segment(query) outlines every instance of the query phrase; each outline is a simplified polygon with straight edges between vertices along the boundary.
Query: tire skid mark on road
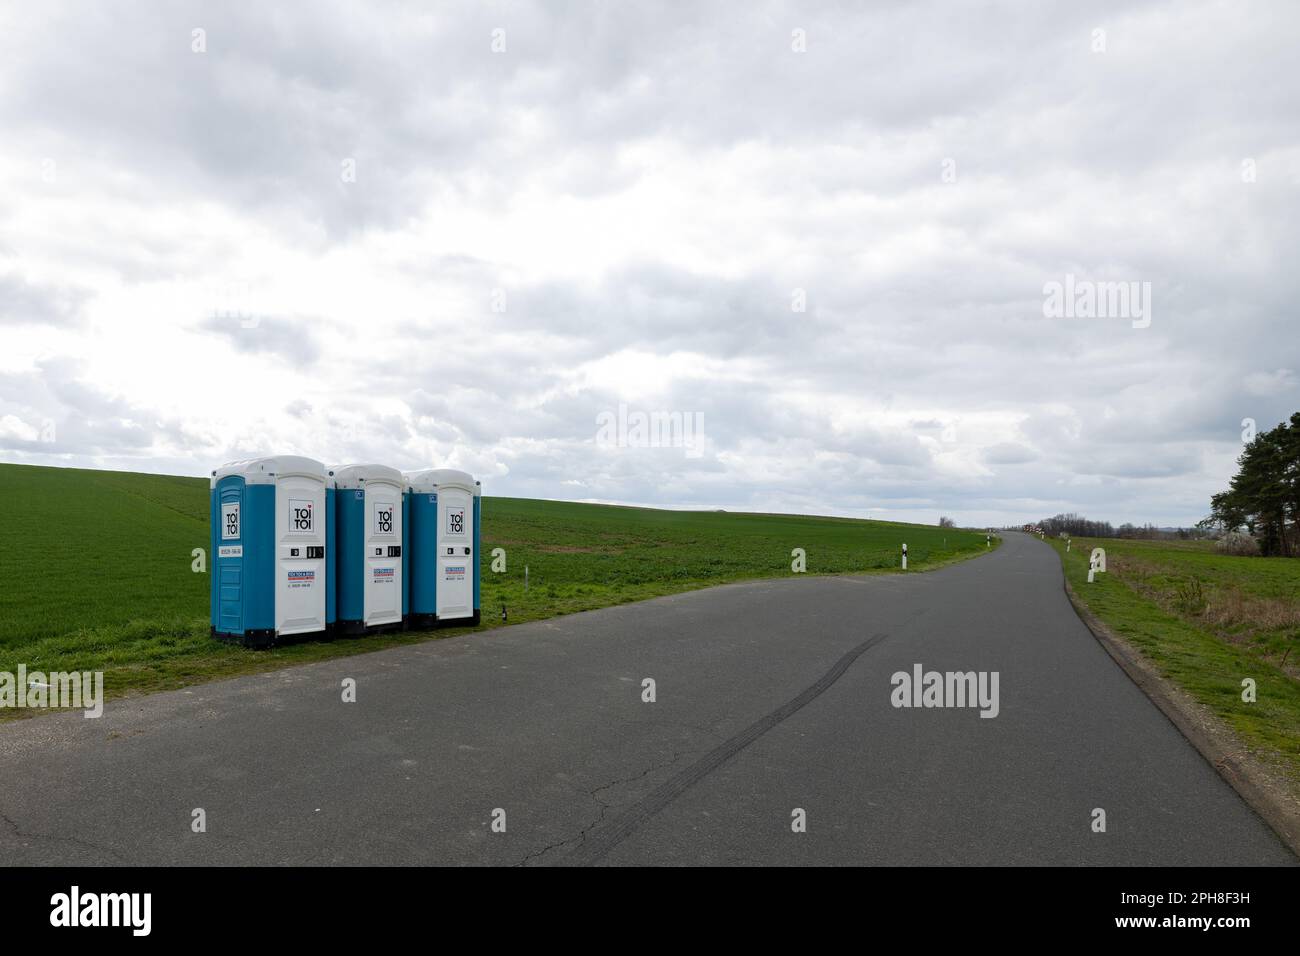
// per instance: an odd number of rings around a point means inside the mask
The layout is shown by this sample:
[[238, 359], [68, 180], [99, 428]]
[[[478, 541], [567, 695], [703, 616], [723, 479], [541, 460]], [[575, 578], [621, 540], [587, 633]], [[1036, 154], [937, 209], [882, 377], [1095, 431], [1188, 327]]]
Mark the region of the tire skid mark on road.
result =
[[608, 824], [600, 826], [588, 835], [574, 851], [556, 862], [566, 866], [583, 866], [597, 863], [645, 822], [714, 770], [830, 688], [861, 655], [887, 638], [888, 634], [876, 634], [862, 642], [845, 654], [817, 681], [798, 695], [718, 746], [692, 765], [670, 779]]

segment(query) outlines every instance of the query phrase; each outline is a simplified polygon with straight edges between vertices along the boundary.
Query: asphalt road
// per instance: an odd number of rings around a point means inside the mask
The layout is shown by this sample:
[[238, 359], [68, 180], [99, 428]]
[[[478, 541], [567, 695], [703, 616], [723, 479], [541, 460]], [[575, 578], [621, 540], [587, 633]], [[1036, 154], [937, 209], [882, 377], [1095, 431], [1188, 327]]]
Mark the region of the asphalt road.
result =
[[[0, 864], [1285, 864], [1296, 859], [1118, 668], [1077, 618], [1063, 593], [1059, 562], [1046, 543], [1013, 533], [995, 553], [930, 573], [852, 578], [801, 577], [730, 586], [117, 702], [97, 721], [63, 713], [0, 726]], [[987, 719], [971, 708], [895, 708], [890, 675], [918, 664], [926, 670], [999, 672], [999, 713]], [[357, 702], [342, 702], [343, 679], [357, 681]], [[206, 833], [191, 831], [195, 807], [206, 814]], [[644, 678], [655, 680], [655, 702], [642, 702]], [[1105, 810], [1106, 832], [1093, 832], [1094, 808]], [[805, 811], [806, 832], [792, 830], [795, 809]], [[505, 832], [491, 826], [496, 809], [504, 811]]]

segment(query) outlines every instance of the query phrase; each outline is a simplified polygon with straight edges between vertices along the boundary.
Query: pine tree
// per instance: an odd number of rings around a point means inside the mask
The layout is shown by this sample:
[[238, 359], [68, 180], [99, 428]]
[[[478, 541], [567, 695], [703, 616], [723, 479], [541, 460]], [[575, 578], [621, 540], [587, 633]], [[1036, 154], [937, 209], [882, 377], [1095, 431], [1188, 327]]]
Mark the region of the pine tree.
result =
[[1260, 433], [1247, 445], [1238, 459], [1239, 472], [1230, 480], [1229, 490], [1212, 496], [1210, 522], [1218, 523], [1226, 532], [1244, 528], [1258, 540], [1262, 555], [1295, 556], [1300, 553], [1300, 411], [1272, 430]]

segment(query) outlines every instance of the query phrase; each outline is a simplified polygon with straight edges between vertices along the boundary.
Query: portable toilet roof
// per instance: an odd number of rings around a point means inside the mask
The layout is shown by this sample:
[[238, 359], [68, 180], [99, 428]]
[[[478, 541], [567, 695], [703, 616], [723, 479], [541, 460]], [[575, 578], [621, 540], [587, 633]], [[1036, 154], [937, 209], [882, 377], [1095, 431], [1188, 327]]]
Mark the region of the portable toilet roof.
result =
[[405, 473], [404, 477], [411, 490], [417, 493], [433, 493], [440, 487], [460, 487], [473, 494], [479, 494], [478, 482], [468, 473], [457, 469], [439, 468]]
[[271, 484], [278, 477], [297, 475], [324, 478], [326, 470], [322, 462], [302, 456], [282, 455], [241, 460], [228, 463], [221, 466], [213, 471], [210, 484], [213, 489], [222, 478], [234, 475], [243, 477], [246, 484]]
[[403, 475], [398, 469], [378, 464], [354, 464], [334, 467], [330, 472], [339, 489], [362, 489], [367, 482], [379, 481], [390, 482], [399, 487], [403, 487], [404, 483]]

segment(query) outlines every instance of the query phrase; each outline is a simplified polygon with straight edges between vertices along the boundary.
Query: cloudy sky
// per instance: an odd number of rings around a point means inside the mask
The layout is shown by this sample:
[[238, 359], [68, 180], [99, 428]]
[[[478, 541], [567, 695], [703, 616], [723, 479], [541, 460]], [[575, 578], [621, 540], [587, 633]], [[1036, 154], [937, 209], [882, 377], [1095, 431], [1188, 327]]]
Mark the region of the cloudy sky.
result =
[[[1247, 417], [1265, 429], [1300, 408], [1300, 83], [1300, 8], [1294, 2], [1188, 3], [663, 3], [6, 4], [0, 25], [0, 461], [202, 475], [226, 460], [271, 453], [471, 470], [491, 494], [652, 504], [1003, 524], [1071, 510], [1117, 522], [1192, 523], [1231, 474]], [[1124, 316], [1044, 315], [1047, 286], [1149, 282], [1149, 324]], [[703, 427], [694, 447], [642, 447], [598, 429], [624, 405], [626, 414], [668, 412]]]

